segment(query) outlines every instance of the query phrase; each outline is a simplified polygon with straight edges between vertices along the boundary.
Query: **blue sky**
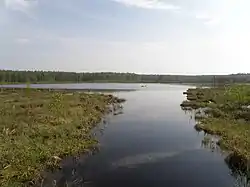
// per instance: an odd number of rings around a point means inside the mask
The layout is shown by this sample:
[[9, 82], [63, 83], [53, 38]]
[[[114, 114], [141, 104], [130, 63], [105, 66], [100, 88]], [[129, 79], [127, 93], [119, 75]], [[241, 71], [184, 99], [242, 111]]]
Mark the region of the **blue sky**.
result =
[[65, 71], [109, 71], [147, 73], [182, 74], [222, 74], [244, 72], [250, 72], [250, 0], [244, 0], [52, 0], [0, 0], [0, 69], [60, 70]]

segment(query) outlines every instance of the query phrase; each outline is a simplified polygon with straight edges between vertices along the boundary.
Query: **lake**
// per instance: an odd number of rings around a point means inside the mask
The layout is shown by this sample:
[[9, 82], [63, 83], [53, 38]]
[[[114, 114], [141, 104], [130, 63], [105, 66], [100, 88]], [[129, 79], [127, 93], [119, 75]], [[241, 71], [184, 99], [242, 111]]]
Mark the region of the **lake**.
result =
[[53, 85], [32, 85], [32, 87], [41, 88], [46, 88], [89, 89], [137, 90], [128, 92], [124, 91], [116, 92], [114, 94], [127, 100], [120, 115], [113, 116], [109, 116], [105, 119], [107, 123], [101, 125], [96, 135], [100, 143], [99, 151], [89, 157], [81, 156], [77, 158], [68, 158], [63, 161], [62, 169], [49, 174], [44, 182], [44, 186], [52, 186], [52, 182], [59, 186], [68, 186], [119, 187], [158, 187], [162, 186], [179, 187], [183, 186], [202, 187], [225, 187], [234, 186], [238, 179], [237, 175], [233, 175], [232, 171], [225, 160], [226, 154], [223, 154], [218, 148], [212, 149], [203, 145], [204, 133], [198, 133], [194, 128], [195, 122], [193, 116], [181, 109], [180, 104], [186, 97], [182, 94], [190, 87], [181, 85], [147, 84], [147, 88], [141, 88], [140, 84], [67, 84]]

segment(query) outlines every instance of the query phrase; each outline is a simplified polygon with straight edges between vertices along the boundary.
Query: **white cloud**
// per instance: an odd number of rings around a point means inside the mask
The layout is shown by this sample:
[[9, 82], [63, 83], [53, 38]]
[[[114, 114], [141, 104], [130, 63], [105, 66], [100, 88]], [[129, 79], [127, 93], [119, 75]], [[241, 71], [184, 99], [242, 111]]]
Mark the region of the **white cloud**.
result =
[[209, 15], [205, 14], [198, 14], [195, 16], [197, 19], [204, 20], [210, 20], [211, 18]]
[[204, 14], [205, 13], [201, 14], [197, 14], [196, 13], [195, 18], [201, 21], [206, 25], [215, 25], [220, 23], [221, 21], [221, 20], [219, 16], [215, 17], [217, 16], [211, 16], [208, 14]]
[[152, 9], [169, 10], [178, 10], [182, 9], [178, 6], [171, 4], [169, 4], [159, 0], [112, 0], [112, 1], [123, 4], [127, 6], [131, 6], [139, 8], [148, 9]]
[[213, 19], [208, 20], [203, 23], [206, 25], [216, 25], [221, 23], [221, 19], [217, 18], [213, 18]]
[[5, 6], [7, 9], [15, 11], [20, 11], [29, 15], [30, 15], [30, 11], [33, 7], [37, 5], [37, 0], [4, 0]]
[[22, 44], [26, 44], [30, 43], [30, 39], [26, 38], [18, 38], [16, 41], [17, 43]]
[[183, 15], [191, 17], [201, 21], [204, 25], [210, 25], [208, 26], [220, 24], [221, 20], [219, 16], [212, 16], [206, 13], [195, 13], [184, 9], [179, 6], [167, 3], [161, 0], [110, 0], [122, 4], [129, 7], [134, 7], [146, 9], [150, 9], [167, 10], [171, 10], [177, 13], [182, 13]]

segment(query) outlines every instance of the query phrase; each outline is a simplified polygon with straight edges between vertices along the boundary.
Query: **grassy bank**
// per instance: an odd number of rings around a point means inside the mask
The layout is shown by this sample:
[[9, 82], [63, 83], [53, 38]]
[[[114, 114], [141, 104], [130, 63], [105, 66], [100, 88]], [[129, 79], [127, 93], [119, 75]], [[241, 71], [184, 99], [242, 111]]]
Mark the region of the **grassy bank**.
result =
[[62, 92], [53, 92], [44, 90], [24, 89], [19, 89], [15, 90], [9, 89], [2, 89], [0, 92], [0, 158], [0, 186], [21, 186], [41, 177], [40, 174], [44, 169], [53, 169], [58, 167], [61, 159], [66, 156], [84, 152], [90, 149], [96, 143], [90, 135], [91, 130], [101, 119], [104, 114], [110, 110], [108, 105], [125, 101], [109, 95]]
[[245, 159], [250, 159], [250, 94], [250, 85], [234, 85], [230, 86], [217, 88], [204, 88], [190, 89], [185, 92], [187, 96], [187, 101], [184, 101], [181, 105], [182, 107], [192, 109], [202, 109], [197, 111], [196, 116], [197, 121], [196, 129], [203, 130], [211, 134], [216, 134], [221, 136], [219, 143], [222, 148], [229, 150]]

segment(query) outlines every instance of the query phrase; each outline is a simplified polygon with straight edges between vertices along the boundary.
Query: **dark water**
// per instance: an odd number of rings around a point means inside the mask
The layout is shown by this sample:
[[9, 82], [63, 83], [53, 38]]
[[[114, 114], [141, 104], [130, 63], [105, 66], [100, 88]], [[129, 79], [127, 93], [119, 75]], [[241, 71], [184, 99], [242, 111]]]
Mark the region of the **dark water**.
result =
[[116, 93], [119, 97], [126, 98], [127, 102], [124, 105], [123, 114], [107, 118], [108, 123], [103, 133], [97, 133], [100, 141], [100, 150], [95, 154], [87, 158], [82, 157], [76, 158], [69, 158], [63, 162], [63, 169], [54, 173], [48, 175], [44, 186], [52, 186], [52, 182], [58, 186], [75, 186], [114, 187], [159, 187], [163, 186], [178, 187], [224, 187], [237, 186], [235, 177], [231, 176], [231, 171], [225, 161], [225, 156], [215, 149], [214, 151], [201, 145], [204, 138], [204, 133], [197, 133], [194, 128], [195, 121], [180, 108], [180, 103], [186, 98], [182, 93], [188, 88], [187, 86], [171, 85], [149, 85], [147, 88], [132, 92], [122, 92]]

